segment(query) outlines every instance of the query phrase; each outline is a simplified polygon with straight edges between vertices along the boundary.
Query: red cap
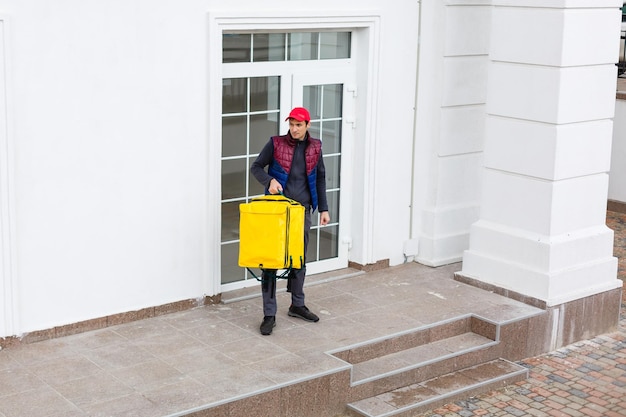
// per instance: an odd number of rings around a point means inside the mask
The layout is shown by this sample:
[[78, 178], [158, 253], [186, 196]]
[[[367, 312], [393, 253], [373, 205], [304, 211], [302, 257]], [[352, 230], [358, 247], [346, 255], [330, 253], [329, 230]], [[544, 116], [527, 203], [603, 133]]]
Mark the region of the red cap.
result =
[[289, 115], [285, 120], [294, 119], [300, 121], [304, 121], [308, 123], [311, 120], [309, 112], [306, 108], [302, 107], [296, 107], [291, 110], [291, 111]]

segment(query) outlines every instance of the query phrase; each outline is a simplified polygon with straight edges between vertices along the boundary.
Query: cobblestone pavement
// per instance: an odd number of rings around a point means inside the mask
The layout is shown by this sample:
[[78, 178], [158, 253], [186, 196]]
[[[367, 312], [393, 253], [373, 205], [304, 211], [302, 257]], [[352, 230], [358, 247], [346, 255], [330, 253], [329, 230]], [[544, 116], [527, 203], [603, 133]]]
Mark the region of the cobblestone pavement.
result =
[[519, 362], [529, 368], [530, 374], [528, 379], [500, 390], [444, 406], [422, 415], [429, 417], [467, 417], [476, 416], [491, 417], [495, 416], [536, 417], [560, 416], [585, 417], [611, 417], [626, 416], [626, 329], [622, 318], [621, 331], [571, 345], [551, 353]]
[[[541, 356], [524, 360], [518, 363], [529, 368], [529, 379], [496, 391], [450, 404], [421, 415], [425, 417], [470, 417], [474, 416], [491, 417], [500, 416], [528, 417], [626, 417], [626, 291], [624, 293], [618, 331], [588, 340], [579, 342]], [[615, 231], [615, 255], [620, 261], [619, 276], [621, 280], [626, 280], [626, 272], [624, 268], [626, 257], [626, 214], [608, 212], [607, 225]]]

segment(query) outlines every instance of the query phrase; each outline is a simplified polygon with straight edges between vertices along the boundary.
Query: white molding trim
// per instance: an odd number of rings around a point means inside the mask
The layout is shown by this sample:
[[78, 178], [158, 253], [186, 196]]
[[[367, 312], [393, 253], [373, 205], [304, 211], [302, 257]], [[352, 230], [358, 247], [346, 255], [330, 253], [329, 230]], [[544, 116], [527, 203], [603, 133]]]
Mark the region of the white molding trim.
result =
[[[292, 10], [280, 10], [274, 11], [256, 10], [244, 12], [240, 10], [220, 10], [207, 12], [208, 24], [208, 49], [207, 68], [208, 72], [207, 93], [208, 120], [207, 139], [207, 180], [205, 240], [205, 287], [208, 295], [214, 295], [220, 292], [220, 245], [221, 213], [219, 205], [220, 191], [221, 166], [220, 161], [221, 147], [221, 111], [222, 45], [222, 34], [226, 31], [281, 31], [335, 29], [368, 29], [368, 55], [366, 63], [367, 85], [366, 111], [361, 113], [363, 120], [361, 134], [359, 141], [364, 148], [364, 167], [372, 167], [375, 160], [375, 140], [377, 133], [376, 127], [379, 49], [380, 45], [380, 12], [368, 10], [329, 11], [323, 14], [318, 11]], [[364, 263], [373, 262], [374, 246], [373, 242], [375, 169], [365, 169], [361, 177], [363, 181], [363, 221], [361, 227], [363, 231], [362, 252]]]
[[13, 186], [13, 147], [9, 113], [10, 113], [9, 74], [9, 66], [7, 62], [7, 18], [0, 14], [0, 301], [2, 305], [0, 312], [0, 337], [16, 335], [17, 311], [16, 307], [17, 299], [15, 248], [15, 216]]

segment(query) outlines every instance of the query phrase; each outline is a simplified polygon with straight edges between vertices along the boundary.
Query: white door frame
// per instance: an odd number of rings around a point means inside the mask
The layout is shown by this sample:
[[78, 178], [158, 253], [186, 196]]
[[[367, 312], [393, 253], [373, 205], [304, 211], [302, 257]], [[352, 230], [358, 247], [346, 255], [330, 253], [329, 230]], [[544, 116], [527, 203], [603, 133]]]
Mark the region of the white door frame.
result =
[[361, 96], [356, 118], [362, 120], [354, 134], [359, 136], [360, 168], [349, 177], [358, 176], [363, 183], [359, 192], [355, 192], [351, 199], [362, 208], [351, 217], [351, 230], [356, 231], [359, 241], [359, 259], [365, 263], [373, 259], [373, 244], [374, 170], [365, 168], [372, 165], [375, 153], [374, 138], [376, 134], [375, 116], [376, 112], [378, 51], [380, 40], [380, 13], [365, 10], [348, 12], [332, 11], [322, 15], [295, 10], [272, 12], [261, 10], [250, 10], [245, 13], [233, 10], [208, 12], [208, 63], [207, 106], [208, 110], [207, 137], [206, 216], [204, 239], [204, 277], [204, 286], [206, 295], [215, 295], [221, 292], [220, 238], [221, 224], [220, 202], [221, 198], [221, 128], [222, 34], [228, 31], [279, 31], [284, 32], [298, 30], [348, 29], [360, 34], [360, 42], [352, 53], [359, 69], [358, 88], [368, 93]]

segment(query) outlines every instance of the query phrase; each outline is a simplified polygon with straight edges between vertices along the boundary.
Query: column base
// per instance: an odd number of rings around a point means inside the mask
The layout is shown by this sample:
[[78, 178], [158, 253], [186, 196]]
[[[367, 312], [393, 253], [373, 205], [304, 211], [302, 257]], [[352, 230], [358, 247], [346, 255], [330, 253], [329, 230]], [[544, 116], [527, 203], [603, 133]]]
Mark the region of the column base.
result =
[[453, 276], [456, 281], [480, 288], [545, 310], [548, 316], [544, 317], [539, 316], [528, 324], [527, 333], [528, 340], [533, 340], [532, 348], [524, 354], [530, 356], [548, 352], [581, 340], [587, 340], [599, 335], [616, 331], [619, 325], [619, 318], [622, 299], [622, 286], [574, 300], [555, 305], [548, 306], [546, 301], [519, 293], [463, 275], [461, 271]]
[[573, 231], [564, 235], [546, 236], [481, 220], [472, 225], [470, 248], [464, 254], [462, 275], [519, 294], [542, 301], [546, 307], [563, 304], [574, 300], [622, 287], [622, 283], [617, 277], [617, 258], [612, 257], [613, 231], [604, 225]]

